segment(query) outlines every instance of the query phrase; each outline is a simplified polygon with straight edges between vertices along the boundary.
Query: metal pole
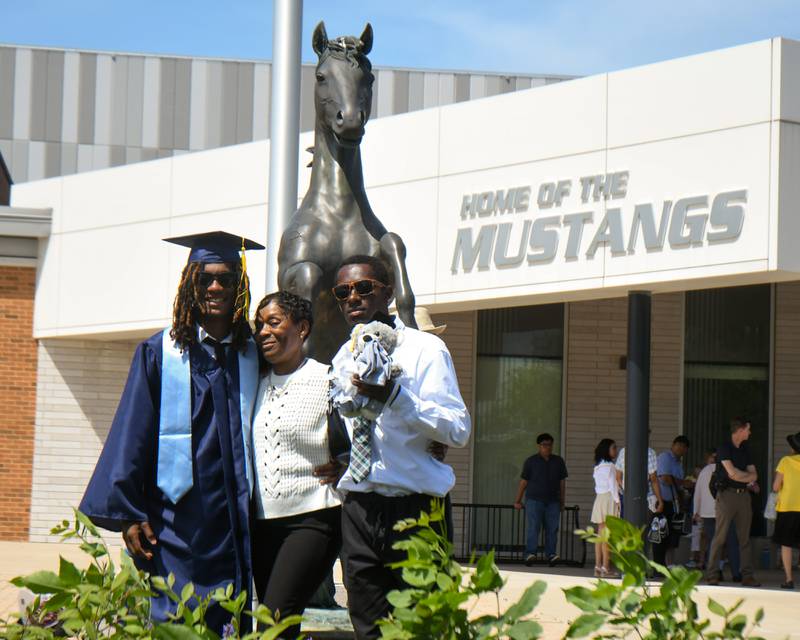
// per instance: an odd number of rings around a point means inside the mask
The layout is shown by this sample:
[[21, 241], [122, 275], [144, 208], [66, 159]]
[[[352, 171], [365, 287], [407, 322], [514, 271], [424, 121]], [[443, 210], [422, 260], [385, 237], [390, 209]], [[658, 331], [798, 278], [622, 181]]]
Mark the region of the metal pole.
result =
[[651, 297], [649, 292], [630, 292], [628, 298], [628, 337], [625, 460], [624, 498], [624, 515], [627, 520], [638, 526], [646, 525], [648, 509], [646, 500], [648, 479], [647, 472], [649, 428], [650, 354]]
[[273, 0], [273, 49], [270, 136], [270, 154], [268, 207], [266, 292], [277, 290], [278, 250], [282, 234], [297, 206], [298, 159], [300, 98], [302, 18], [303, 0]]

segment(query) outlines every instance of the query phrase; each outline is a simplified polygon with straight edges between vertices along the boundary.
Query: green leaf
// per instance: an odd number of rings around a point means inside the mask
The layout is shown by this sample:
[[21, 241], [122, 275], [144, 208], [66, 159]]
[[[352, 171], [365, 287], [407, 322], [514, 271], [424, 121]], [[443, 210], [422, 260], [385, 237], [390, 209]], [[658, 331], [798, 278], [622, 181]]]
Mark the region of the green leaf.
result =
[[270, 629], [263, 632], [261, 636], [262, 640], [275, 640], [283, 631], [292, 626], [302, 622], [302, 616], [298, 615], [291, 615], [280, 621]]
[[519, 621], [506, 630], [507, 636], [513, 640], [533, 640], [541, 637], [543, 630], [540, 624], [534, 621]]
[[24, 587], [29, 589], [34, 593], [43, 594], [52, 593], [56, 593], [64, 590], [65, 586], [57, 575], [49, 571], [39, 571], [27, 576], [14, 578], [10, 582], [20, 588]]
[[90, 534], [100, 539], [100, 534], [98, 530], [88, 517], [77, 509], [73, 509], [75, 515], [77, 520], [85, 527]]
[[194, 594], [194, 585], [190, 582], [186, 583], [182, 589], [180, 598], [183, 603], [187, 603]]
[[588, 612], [593, 612], [597, 610], [597, 604], [593, 597], [593, 591], [592, 591], [585, 587], [578, 586], [563, 590], [567, 601], [574, 605], [583, 611]]
[[720, 604], [716, 601], [709, 597], [708, 602], [708, 607], [711, 612], [721, 617], [726, 617], [727, 613], [726, 609]]
[[60, 564], [59, 569], [59, 580], [66, 586], [74, 586], [81, 582], [81, 573], [74, 564], [66, 560], [63, 556], [59, 556], [59, 560]]
[[569, 638], [580, 637], [584, 637], [598, 630], [605, 623], [606, 616], [602, 614], [596, 614], [586, 613], [581, 615], [570, 624], [565, 637]]
[[191, 628], [183, 625], [168, 623], [163, 623], [155, 626], [153, 630], [153, 637], [159, 640], [204, 640], [204, 636], [199, 634]]
[[542, 581], [537, 581], [526, 589], [518, 601], [509, 607], [503, 616], [507, 622], [511, 623], [528, 614], [537, 606], [542, 595], [546, 589], [546, 583]]
[[763, 608], [760, 608], [756, 611], [755, 616], [755, 623], [758, 624], [763, 620], [764, 616], [764, 612]]
[[72, 599], [74, 593], [66, 592], [62, 592], [54, 595], [44, 604], [43, 608], [45, 611], [52, 612], [60, 610], [68, 604]]

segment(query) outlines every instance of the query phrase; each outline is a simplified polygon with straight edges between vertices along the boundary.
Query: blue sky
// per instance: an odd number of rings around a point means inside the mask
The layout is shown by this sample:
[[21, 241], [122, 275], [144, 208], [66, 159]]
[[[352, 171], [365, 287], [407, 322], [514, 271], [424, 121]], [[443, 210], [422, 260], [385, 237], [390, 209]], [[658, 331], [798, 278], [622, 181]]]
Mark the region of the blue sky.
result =
[[[800, 39], [800, 2], [793, 0], [673, 0], [669, 2], [614, 0], [308, 0], [304, 1], [303, 61], [314, 60], [309, 43], [315, 23], [324, 18], [329, 36], [360, 33], [367, 20], [375, 28], [375, 44], [371, 58], [374, 65], [584, 75], [624, 68], [777, 36]], [[0, 43], [25, 44], [120, 51], [263, 59], [271, 58], [271, 0], [0, 0]]]

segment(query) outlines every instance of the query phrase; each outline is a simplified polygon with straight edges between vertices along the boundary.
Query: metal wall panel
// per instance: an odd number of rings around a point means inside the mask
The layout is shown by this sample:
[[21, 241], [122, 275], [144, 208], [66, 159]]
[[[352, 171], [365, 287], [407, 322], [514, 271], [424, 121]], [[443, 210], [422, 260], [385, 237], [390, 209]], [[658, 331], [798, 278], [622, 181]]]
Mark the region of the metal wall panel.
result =
[[80, 144], [79, 143], [77, 151], [77, 172], [83, 172], [92, 170], [93, 166], [93, 153], [94, 145]]
[[61, 168], [61, 144], [53, 142], [45, 142], [45, 150], [44, 177], [47, 178], [55, 177], [62, 175]]
[[377, 83], [377, 110], [373, 112], [372, 117], [384, 117], [394, 114], [394, 71], [390, 69], [381, 69], [375, 74], [379, 81]]
[[45, 178], [45, 149], [46, 143], [42, 141], [32, 141], [29, 143], [28, 158], [28, 180], [39, 180]]
[[206, 108], [207, 112], [206, 131], [206, 148], [220, 147], [221, 135], [222, 101], [222, 79], [223, 67], [221, 62], [213, 61], [209, 61], [207, 67], [207, 93]]
[[67, 143], [77, 143], [78, 139], [80, 74], [80, 55], [76, 52], [66, 52], [64, 57], [63, 80], [62, 117], [61, 141]]
[[49, 51], [47, 58], [47, 77], [45, 107], [45, 140], [52, 142], [60, 142], [62, 138], [63, 89], [65, 53], [60, 51]]
[[410, 72], [408, 75], [408, 111], [415, 111], [424, 108], [425, 74], [421, 72]]
[[488, 93], [487, 81], [486, 77], [482, 75], [469, 75], [469, 92], [468, 99], [479, 99], [491, 94]]
[[126, 164], [125, 146], [113, 145], [110, 148], [110, 166], [118, 166]]
[[253, 121], [252, 140], [259, 140], [269, 138], [270, 114], [270, 96], [271, 66], [267, 64], [256, 64], [254, 69], [253, 112]]
[[13, 134], [14, 92], [14, 84], [16, 53], [16, 49], [4, 47], [0, 49], [0, 138], [12, 139]]
[[175, 73], [175, 100], [174, 107], [173, 142], [172, 147], [178, 149], [189, 149], [190, 104], [191, 88], [191, 60], [179, 58], [176, 62]]
[[94, 144], [109, 145], [111, 138], [112, 114], [112, 103], [115, 62], [110, 55], [98, 54], [96, 64], [95, 108], [94, 133]]
[[142, 146], [143, 107], [144, 70], [145, 58], [138, 56], [130, 56], [128, 60], [128, 76], [125, 133], [124, 144], [128, 146]]
[[47, 62], [48, 52], [44, 50], [33, 50], [32, 55], [30, 101], [30, 140], [45, 141], [45, 129], [47, 94]]
[[406, 71], [395, 71], [393, 81], [393, 96], [392, 113], [394, 114], [409, 112], [409, 73]]
[[74, 143], [61, 143], [60, 148], [61, 162], [60, 175], [70, 175], [77, 172], [77, 154], [78, 145]]
[[28, 166], [28, 159], [30, 142], [26, 140], [15, 140], [13, 143], [13, 151], [11, 159], [12, 163], [10, 169], [13, 179], [16, 183], [28, 181], [29, 177]]
[[462, 102], [470, 99], [470, 76], [467, 74], [454, 74], [454, 82], [455, 86], [454, 97], [454, 102]]
[[250, 63], [240, 63], [238, 71], [239, 78], [238, 83], [237, 105], [236, 128], [236, 143], [243, 143], [252, 141], [253, 119], [254, 115], [253, 110], [254, 82], [254, 64]]
[[158, 120], [160, 97], [160, 84], [161, 64], [159, 58], [147, 57], [144, 63], [144, 78], [142, 124], [142, 147], [156, 147], [158, 143]]
[[439, 97], [440, 85], [440, 74], [436, 73], [423, 73], [424, 82], [423, 108], [432, 108], [438, 106], [440, 103]]
[[96, 77], [97, 69], [97, 55], [80, 53], [79, 84], [78, 142], [84, 144], [92, 144], [94, 140], [95, 102]]
[[160, 58], [161, 68], [158, 119], [158, 147], [163, 148], [172, 148], [174, 144], [175, 90], [176, 86], [176, 59]]
[[193, 60], [191, 70], [191, 88], [189, 122], [189, 149], [194, 150], [200, 150], [206, 148], [207, 90], [207, 62], [202, 60]]
[[125, 144], [128, 100], [128, 80], [129, 60], [128, 56], [113, 56], [113, 74], [111, 96], [111, 112], [113, 116], [110, 120], [110, 133], [109, 142], [114, 145], [121, 145]]
[[443, 73], [439, 75], [439, 82], [438, 105], [445, 105], [453, 103], [455, 99], [455, 74]]
[[220, 144], [223, 146], [231, 145], [236, 142], [236, 116], [237, 112], [236, 103], [238, 95], [238, 64], [234, 62], [223, 62], [222, 67], [222, 75], [221, 132]]

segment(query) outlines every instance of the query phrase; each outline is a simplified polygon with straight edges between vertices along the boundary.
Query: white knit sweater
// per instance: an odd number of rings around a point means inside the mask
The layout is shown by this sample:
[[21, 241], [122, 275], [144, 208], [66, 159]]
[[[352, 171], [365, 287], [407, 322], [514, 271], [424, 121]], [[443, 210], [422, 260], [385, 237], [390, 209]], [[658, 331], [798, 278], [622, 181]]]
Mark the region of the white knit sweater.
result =
[[260, 519], [282, 518], [340, 505], [340, 498], [330, 485], [321, 485], [312, 473], [314, 467], [326, 463], [330, 458], [327, 434], [327, 413], [329, 389], [328, 366], [308, 358], [295, 372], [287, 375], [269, 374], [260, 380], [252, 431], [255, 468], [256, 517]]

